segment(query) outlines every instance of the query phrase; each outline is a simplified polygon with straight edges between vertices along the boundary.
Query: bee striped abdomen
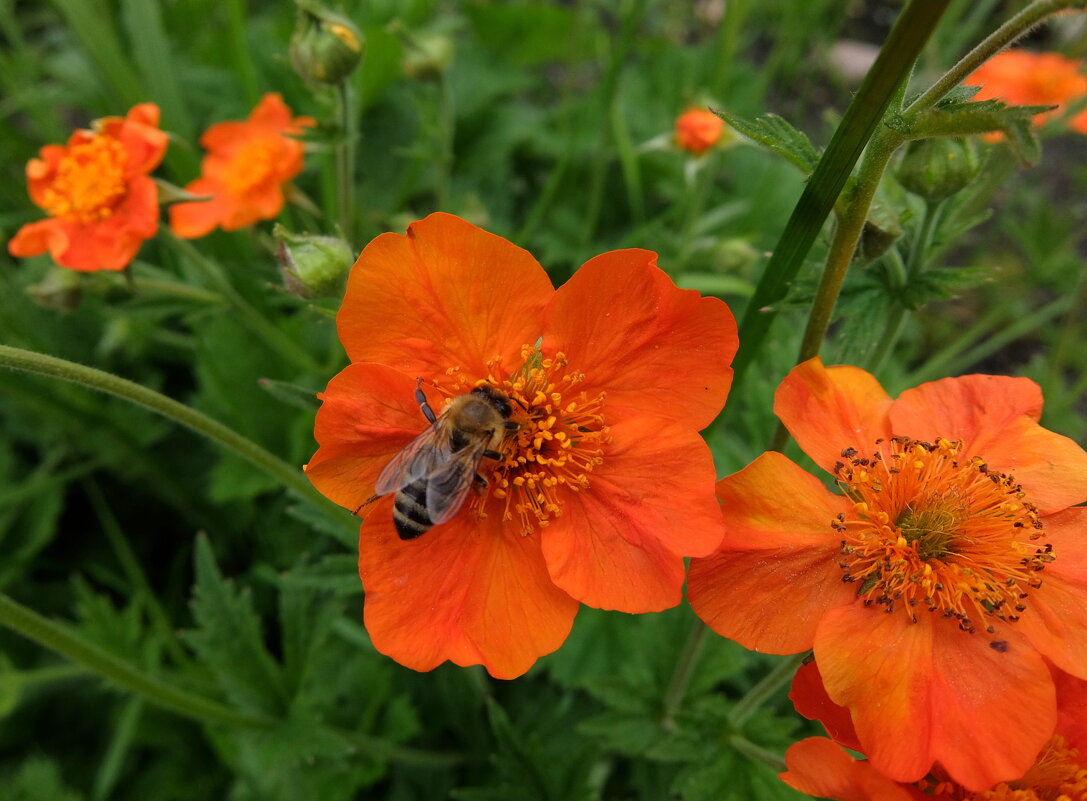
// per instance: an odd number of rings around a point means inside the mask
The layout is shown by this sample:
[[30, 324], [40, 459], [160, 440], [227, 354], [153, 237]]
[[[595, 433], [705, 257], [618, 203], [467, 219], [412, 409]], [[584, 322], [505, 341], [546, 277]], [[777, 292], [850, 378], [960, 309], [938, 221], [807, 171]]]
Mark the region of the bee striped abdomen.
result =
[[397, 492], [394, 499], [393, 520], [397, 533], [402, 540], [414, 539], [432, 528], [434, 524], [428, 514], [426, 505], [427, 487], [427, 479], [418, 479]]

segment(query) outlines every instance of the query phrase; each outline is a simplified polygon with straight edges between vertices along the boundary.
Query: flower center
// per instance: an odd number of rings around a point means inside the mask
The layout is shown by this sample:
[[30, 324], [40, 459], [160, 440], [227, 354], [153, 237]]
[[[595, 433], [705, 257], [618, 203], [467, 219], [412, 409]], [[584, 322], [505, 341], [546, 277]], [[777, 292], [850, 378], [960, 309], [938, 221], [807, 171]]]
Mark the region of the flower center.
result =
[[109, 136], [96, 136], [86, 142], [70, 146], [60, 161], [50, 185], [45, 189], [42, 206], [49, 215], [85, 223], [101, 221], [111, 216], [115, 207], [126, 192], [124, 173], [127, 154], [120, 142]]
[[[1011, 476], [990, 470], [981, 458], [959, 459], [962, 443], [938, 438], [934, 444], [903, 438], [878, 442], [874, 457], [861, 457], [853, 448], [844, 451], [834, 470], [838, 484], [854, 504], [852, 513], [840, 515], [831, 525], [841, 536], [843, 581], [859, 583], [858, 594], [866, 605], [879, 604], [889, 613], [902, 606], [916, 622], [915, 608], [920, 605], [945, 617], [956, 618], [962, 631], [975, 632], [975, 620], [984, 616], [1014, 623], [1025, 609], [1029, 591], [1041, 587], [1039, 572], [1055, 558], [1050, 545], [1040, 543], [1042, 524], [1034, 507]], [[1007, 644], [993, 642], [994, 649]]]
[[265, 183], [275, 176], [280, 153], [279, 143], [276, 137], [265, 136], [260, 138], [247, 141], [225, 168], [225, 183], [230, 193], [239, 195], [244, 194]]
[[[603, 462], [604, 446], [611, 440], [602, 412], [605, 394], [601, 392], [592, 397], [578, 388], [585, 378], [584, 374], [570, 368], [564, 354], [558, 353], [552, 358], [544, 358], [534, 347], [525, 345], [522, 349], [523, 366], [507, 378], [496, 377], [501, 372], [497, 360], [488, 363], [489, 376], [475, 385], [488, 384], [505, 393], [514, 411], [509, 419], [518, 425], [508, 433], [499, 449], [501, 460], [483, 460], [479, 472], [487, 481], [487, 486], [471, 501], [470, 508], [479, 518], [486, 517], [488, 504], [500, 508], [503, 521], [518, 521], [523, 535], [528, 535], [562, 514], [564, 495], [589, 488], [589, 474]], [[468, 382], [454, 369], [447, 372], [457, 380], [457, 392], [466, 391]]]
[[1087, 801], [1087, 767], [1081, 767], [1078, 750], [1067, 746], [1065, 739], [1059, 735], [1055, 735], [1039, 756], [1035, 764], [1018, 780], [1002, 783], [991, 789], [980, 792], [970, 792], [953, 782], [941, 780], [937, 778], [923, 780], [915, 784], [925, 795], [957, 801]]

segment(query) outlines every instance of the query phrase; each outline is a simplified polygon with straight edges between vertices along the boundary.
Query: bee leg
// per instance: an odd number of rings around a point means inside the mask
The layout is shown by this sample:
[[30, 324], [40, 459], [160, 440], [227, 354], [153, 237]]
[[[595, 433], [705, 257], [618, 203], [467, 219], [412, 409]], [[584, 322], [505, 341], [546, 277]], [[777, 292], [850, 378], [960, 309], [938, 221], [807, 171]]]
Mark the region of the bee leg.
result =
[[422, 389], [422, 385], [424, 380], [421, 376], [417, 380], [417, 388], [415, 391], [415, 398], [423, 414], [432, 426], [436, 422], [437, 417], [430, 406]]
[[481, 475], [477, 473], [474, 477], [478, 490], [484, 490], [488, 485], [488, 481]]
[[482, 456], [494, 460], [499, 460], [503, 458], [502, 454], [496, 451], [489, 449], [482, 451]]
[[509, 431], [519, 429], [521, 424], [511, 420], [506, 420], [504, 424], [505, 429]]

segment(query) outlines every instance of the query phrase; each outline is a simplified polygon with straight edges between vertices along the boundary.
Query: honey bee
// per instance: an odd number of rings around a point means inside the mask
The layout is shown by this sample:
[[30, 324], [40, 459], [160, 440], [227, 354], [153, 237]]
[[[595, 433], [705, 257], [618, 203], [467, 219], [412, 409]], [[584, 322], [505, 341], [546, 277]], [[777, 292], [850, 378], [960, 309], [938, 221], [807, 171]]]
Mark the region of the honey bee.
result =
[[402, 540], [414, 539], [433, 527], [449, 520], [460, 510], [472, 486], [486, 486], [486, 480], [477, 472], [482, 459], [501, 459], [498, 448], [509, 431], [517, 429], [519, 424], [510, 420], [512, 406], [508, 396], [488, 385], [481, 385], [453, 399], [439, 415], [435, 415], [421, 388], [423, 381], [421, 377], [414, 395], [420, 409], [431, 425], [403, 448], [383, 469], [376, 482], [375, 491], [378, 496], [395, 492], [393, 519], [397, 533]]

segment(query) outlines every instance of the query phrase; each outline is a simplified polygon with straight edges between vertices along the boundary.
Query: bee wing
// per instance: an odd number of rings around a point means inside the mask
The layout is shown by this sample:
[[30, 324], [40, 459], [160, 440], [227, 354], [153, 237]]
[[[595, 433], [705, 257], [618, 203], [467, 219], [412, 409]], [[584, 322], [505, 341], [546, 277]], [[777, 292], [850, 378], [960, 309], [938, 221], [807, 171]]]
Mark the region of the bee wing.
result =
[[427, 475], [427, 491], [426, 498], [427, 514], [435, 525], [445, 522], [454, 516], [462, 506], [473, 483], [487, 443], [481, 442], [471, 444], [455, 453], [434, 472]]
[[375, 485], [375, 492], [378, 496], [395, 492], [417, 480], [426, 477], [439, 468], [451, 458], [448, 441], [442, 434], [440, 428], [432, 425], [419, 434], [391, 459], [379, 475]]

